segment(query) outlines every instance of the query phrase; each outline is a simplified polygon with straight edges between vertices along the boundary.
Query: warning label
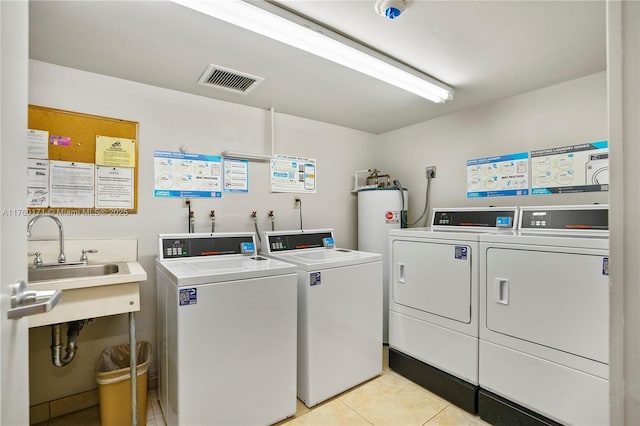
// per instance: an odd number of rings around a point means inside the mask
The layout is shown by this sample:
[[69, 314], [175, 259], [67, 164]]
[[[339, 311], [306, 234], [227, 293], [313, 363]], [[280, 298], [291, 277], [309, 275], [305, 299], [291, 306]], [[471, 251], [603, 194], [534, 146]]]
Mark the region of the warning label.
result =
[[385, 223], [388, 224], [395, 224], [399, 223], [399, 212], [395, 211], [386, 211], [385, 214]]

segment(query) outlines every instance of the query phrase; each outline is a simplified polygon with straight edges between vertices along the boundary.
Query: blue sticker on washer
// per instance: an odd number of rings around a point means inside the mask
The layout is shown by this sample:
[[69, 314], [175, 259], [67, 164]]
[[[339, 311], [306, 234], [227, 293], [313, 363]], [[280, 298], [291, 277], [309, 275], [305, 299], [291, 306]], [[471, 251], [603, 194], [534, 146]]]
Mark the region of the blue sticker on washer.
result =
[[464, 246], [455, 246], [455, 259], [466, 260], [467, 260], [468, 254], [468, 247]]
[[603, 261], [602, 274], [606, 276], [610, 275], [609, 274], [609, 258], [604, 256]]
[[314, 272], [310, 273], [310, 286], [320, 285], [321, 283], [321, 272]]
[[188, 288], [184, 289], [180, 289], [179, 296], [179, 306], [193, 305], [197, 304], [197, 288]]
[[335, 243], [334, 238], [330, 237], [326, 237], [322, 239], [323, 243], [323, 246], [327, 248], [335, 248]]
[[242, 242], [240, 247], [241, 251], [242, 254], [251, 255], [255, 254], [255, 246], [253, 242]]

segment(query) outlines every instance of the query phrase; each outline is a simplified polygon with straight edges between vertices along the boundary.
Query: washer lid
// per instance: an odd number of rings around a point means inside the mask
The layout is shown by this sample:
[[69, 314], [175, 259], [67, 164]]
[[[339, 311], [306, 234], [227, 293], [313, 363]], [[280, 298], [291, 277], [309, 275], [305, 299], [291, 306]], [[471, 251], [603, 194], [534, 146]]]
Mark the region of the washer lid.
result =
[[295, 266], [278, 260], [260, 256], [254, 256], [232, 255], [233, 256], [209, 257], [200, 259], [196, 258], [166, 261], [157, 260], [156, 263], [158, 268], [168, 274], [172, 281], [179, 286], [186, 286], [221, 282], [226, 281], [233, 281], [295, 273]]
[[321, 269], [335, 268], [382, 261], [382, 255], [380, 254], [360, 251], [336, 248], [332, 249], [311, 249], [283, 252], [271, 255], [271, 257], [290, 263], [294, 264], [300, 269], [310, 271]]
[[298, 265], [300, 269], [312, 271], [314, 270], [348, 266], [353, 265], [378, 261], [382, 261], [382, 255], [380, 254], [346, 249], [336, 248], [332, 229], [314, 229], [306, 230], [270, 231], [265, 233], [263, 240], [264, 254]]

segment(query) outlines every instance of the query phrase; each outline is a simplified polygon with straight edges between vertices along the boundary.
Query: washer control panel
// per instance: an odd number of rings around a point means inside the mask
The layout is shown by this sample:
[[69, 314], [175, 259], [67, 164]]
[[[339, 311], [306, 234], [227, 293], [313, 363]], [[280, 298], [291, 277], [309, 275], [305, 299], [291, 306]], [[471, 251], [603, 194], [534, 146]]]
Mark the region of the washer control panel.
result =
[[170, 259], [242, 254], [247, 255], [256, 255], [256, 246], [254, 236], [251, 232], [243, 235], [190, 234], [184, 235], [160, 235], [160, 256], [161, 260]]
[[280, 234], [268, 234], [268, 250], [270, 253], [304, 249], [320, 248], [324, 247], [329, 248], [335, 248], [335, 242], [332, 231], [328, 230], [326, 231], [308, 232], [302, 231], [295, 233], [287, 232]]

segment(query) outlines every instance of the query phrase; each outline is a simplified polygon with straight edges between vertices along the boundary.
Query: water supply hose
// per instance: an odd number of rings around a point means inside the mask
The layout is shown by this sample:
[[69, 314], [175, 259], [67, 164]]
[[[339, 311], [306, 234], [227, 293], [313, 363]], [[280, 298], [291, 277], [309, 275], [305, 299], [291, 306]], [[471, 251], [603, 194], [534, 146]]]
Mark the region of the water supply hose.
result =
[[261, 243], [261, 238], [260, 233], [258, 228], [257, 219], [257, 213], [256, 211], [252, 211], [251, 216], [252, 219], [254, 224], [255, 231], [257, 235], [259, 243]]

